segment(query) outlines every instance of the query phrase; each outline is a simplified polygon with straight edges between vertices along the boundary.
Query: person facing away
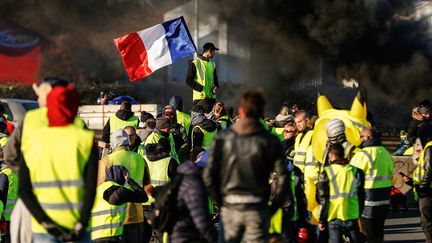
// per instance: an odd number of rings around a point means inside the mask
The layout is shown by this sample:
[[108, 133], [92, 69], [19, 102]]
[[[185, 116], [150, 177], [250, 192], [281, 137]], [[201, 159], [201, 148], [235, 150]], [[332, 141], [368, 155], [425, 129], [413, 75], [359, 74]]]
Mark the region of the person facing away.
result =
[[[208, 163], [204, 170], [203, 177], [205, 185], [218, 206], [221, 207], [221, 214], [224, 227], [224, 242], [265, 242], [268, 229], [268, 222], [272, 213], [280, 206], [285, 197], [289, 183], [288, 173], [284, 161], [285, 156], [280, 141], [263, 127], [259, 119], [263, 114], [265, 102], [260, 93], [251, 91], [242, 95], [239, 106], [240, 119], [229, 128], [224, 130], [217, 134], [209, 149]], [[270, 196], [269, 176], [272, 172], [276, 173], [278, 183], [271, 209], [267, 204]]]
[[23, 159], [19, 165], [19, 196], [33, 216], [32, 228], [33, 236], [33, 242], [60, 242], [64, 241], [77, 242], [90, 242], [90, 235], [87, 228], [96, 192], [97, 170], [98, 151], [94, 145], [94, 133], [74, 124], [74, 121], [78, 111], [79, 99], [78, 93], [72, 85], [54, 87], [46, 98], [47, 108], [48, 126], [39, 128], [24, 138], [25, 130], [23, 134], [23, 138], [21, 147]]
[[394, 163], [391, 155], [381, 142], [381, 136], [380, 131], [376, 128], [366, 127], [361, 130], [362, 149], [354, 155], [350, 162], [350, 164], [362, 170], [365, 175], [365, 207], [361, 214], [361, 220], [366, 237], [367, 242], [384, 242], [384, 225], [386, 216], [389, 210], [390, 202], [390, 191], [391, 191], [394, 168]]
[[[211, 59], [215, 56], [217, 49], [213, 43], [205, 43], [203, 46], [203, 52], [200, 56], [199, 53], [196, 58], [192, 61], [189, 67], [186, 79], [186, 84], [193, 89], [193, 105], [197, 104], [201, 101], [205, 100], [209, 102], [209, 108], [211, 109], [216, 101], [216, 95], [219, 90], [218, 76], [216, 70], [216, 64]], [[206, 113], [210, 112], [209, 109]]]
[[191, 112], [191, 125], [192, 129], [191, 136], [191, 148], [200, 147], [206, 150], [208, 150], [211, 142], [215, 136], [217, 132], [217, 124], [214, 120], [207, 119], [204, 113], [204, 109], [199, 105], [195, 105]]
[[92, 231], [91, 235], [92, 241], [98, 243], [119, 242], [123, 242], [124, 221], [125, 221], [127, 210], [127, 202], [141, 203], [146, 202], [148, 199], [147, 195], [141, 186], [129, 176], [129, 173], [125, 166], [115, 165], [106, 169], [106, 181], [101, 184], [97, 187], [97, 192], [94, 205], [92, 212]]
[[183, 109], [183, 101], [181, 96], [174, 96], [170, 98], [169, 105], [170, 105], [175, 109], [176, 113], [176, 122], [182, 126], [183, 126], [188, 136], [190, 132], [190, 119], [191, 121], [190, 115], [184, 112]]
[[358, 220], [364, 204], [364, 174], [362, 170], [350, 165], [348, 160], [344, 156], [344, 147], [340, 144], [332, 144], [328, 150], [328, 157], [330, 164], [324, 168], [319, 177], [319, 181], [317, 187], [317, 198], [322, 208], [319, 217], [319, 223], [318, 227], [321, 232], [328, 228], [329, 238], [330, 242], [335, 243], [342, 242], [342, 234], [346, 233], [352, 243], [362, 242], [361, 236], [359, 231]]
[[135, 130], [138, 126], [140, 121], [138, 117], [134, 115], [134, 112], [132, 112], [132, 105], [130, 101], [123, 101], [120, 106], [120, 109], [113, 115], [109, 118], [103, 129], [103, 135], [102, 139], [105, 143], [109, 143], [110, 141], [110, 135], [115, 131], [119, 129], [123, 129], [127, 126], [131, 126], [135, 128]]

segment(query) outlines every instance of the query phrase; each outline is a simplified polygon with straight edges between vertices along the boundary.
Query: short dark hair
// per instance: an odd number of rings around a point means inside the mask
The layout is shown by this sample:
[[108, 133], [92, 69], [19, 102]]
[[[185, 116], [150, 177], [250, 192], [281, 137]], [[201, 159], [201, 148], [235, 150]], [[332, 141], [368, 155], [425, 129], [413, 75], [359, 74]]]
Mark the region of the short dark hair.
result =
[[334, 155], [336, 158], [337, 159], [343, 159], [345, 157], [345, 153], [344, 148], [341, 144], [337, 143], [335, 144], [330, 145], [328, 152], [330, 155], [330, 153]]
[[264, 116], [264, 111], [265, 101], [260, 92], [254, 91], [250, 91], [245, 93], [244, 93], [240, 99], [240, 104], [239, 106], [245, 111], [245, 115], [248, 117], [260, 118]]
[[306, 111], [302, 109], [303, 110], [297, 110], [299, 111], [295, 112], [294, 117], [301, 116], [299, 115], [304, 115], [305, 120], [306, 119], [310, 119], [311, 118], [310, 114]]
[[131, 109], [132, 105], [130, 101], [122, 101], [121, 104], [120, 109], [127, 110], [127, 111], [131, 111]]

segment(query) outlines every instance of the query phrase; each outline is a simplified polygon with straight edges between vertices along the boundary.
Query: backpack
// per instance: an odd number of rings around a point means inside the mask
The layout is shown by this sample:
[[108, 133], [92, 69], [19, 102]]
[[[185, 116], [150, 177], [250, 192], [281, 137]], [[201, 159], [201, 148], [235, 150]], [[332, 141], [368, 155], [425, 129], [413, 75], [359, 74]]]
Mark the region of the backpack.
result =
[[178, 217], [177, 202], [177, 196], [183, 177], [182, 175], [177, 175], [174, 179], [163, 186], [159, 189], [161, 190], [156, 197], [156, 201], [152, 205], [152, 209], [148, 218], [149, 222], [153, 229], [161, 233], [166, 232], [171, 233], [174, 226], [176, 222]]

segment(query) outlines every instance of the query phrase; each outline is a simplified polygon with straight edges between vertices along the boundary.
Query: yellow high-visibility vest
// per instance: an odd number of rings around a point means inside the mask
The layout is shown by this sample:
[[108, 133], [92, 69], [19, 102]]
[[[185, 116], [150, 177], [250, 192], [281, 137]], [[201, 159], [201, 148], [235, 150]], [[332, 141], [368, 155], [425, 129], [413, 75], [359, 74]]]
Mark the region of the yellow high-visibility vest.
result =
[[10, 221], [10, 216], [18, 197], [18, 178], [16, 174], [9, 168], [4, 168], [0, 173], [1, 173], [5, 174], [8, 178], [9, 185], [8, 186], [8, 190], [6, 206], [3, 212], [4, 219], [7, 221]]
[[313, 135], [313, 130], [309, 130], [305, 133], [300, 133], [296, 136], [294, 148], [295, 152], [295, 154], [293, 162], [303, 173], [304, 171], [305, 163], [307, 151], [311, 143]]
[[[206, 130], [199, 125], [196, 125], [192, 130], [192, 131], [196, 129], [194, 128], [198, 128], [203, 134], [203, 139], [201, 147], [206, 150], [208, 150], [211, 143], [213, 139], [216, 135], [217, 133], [217, 129], [213, 130], [215, 131], [210, 132]], [[192, 136], [192, 145], [193, 143], [193, 134]]]
[[183, 126], [186, 131], [186, 132], [189, 136], [190, 122], [191, 119], [189, 114], [176, 110], [176, 115], [177, 123]]
[[390, 187], [392, 186], [392, 181], [394, 169], [394, 163], [390, 153], [382, 146], [376, 146], [372, 147], [366, 147], [361, 150], [354, 155], [350, 162], [351, 165], [356, 167], [364, 171], [365, 175], [365, 189], [372, 189]]
[[[172, 158], [172, 157], [169, 156], [156, 161], [151, 161], [146, 157], [148, 156], [144, 156], [145, 160], [146, 160], [149, 171], [149, 172], [151, 179], [151, 183], [153, 187], [160, 186], [162, 186], [169, 182], [170, 180], [168, 173], [169, 164]], [[154, 198], [150, 196], [148, 201], [142, 205], [151, 205], [155, 200]]]
[[127, 203], [124, 203], [120, 205], [113, 205], [108, 203], [103, 197], [105, 191], [109, 188], [113, 186], [121, 186], [111, 181], [107, 181], [98, 186], [96, 194], [94, 206], [92, 210], [91, 225], [92, 225], [91, 232], [91, 239], [94, 240], [101, 238], [119, 236], [123, 235], [123, 228], [126, 215]]
[[361, 182], [356, 179], [355, 175], [357, 171], [357, 168], [348, 164], [344, 166], [337, 164], [332, 164], [325, 167], [325, 171], [329, 180], [330, 197], [329, 204], [328, 219], [327, 217], [328, 222], [334, 219], [339, 219], [343, 221], [358, 219], [360, 214], [359, 209], [359, 204], [358, 200], [357, 189]]
[[194, 59], [192, 62], [195, 66], [196, 69], [195, 82], [203, 86], [203, 90], [199, 91], [193, 90], [193, 100], [201, 100], [205, 98], [216, 98], [216, 94], [213, 94], [214, 82], [214, 72], [216, 68], [216, 64], [212, 61], [210, 60], [206, 61], [199, 58]]
[[[72, 229], [80, 218], [80, 210], [83, 202], [84, 192], [84, 171], [93, 146], [94, 136], [94, 132], [72, 125], [57, 127], [43, 127], [31, 132], [34, 133], [28, 137], [30, 146], [22, 146], [21, 149], [29, 171], [34, 193], [41, 206], [49, 217], [57, 224], [67, 229]], [[33, 217], [32, 227], [33, 233], [46, 233], [46, 231]]]
[[133, 128], [137, 128], [139, 123], [139, 119], [137, 116], [133, 116], [131, 117], [127, 120], [126, 121], [119, 118], [115, 115], [112, 115], [109, 120], [110, 124], [110, 133], [112, 133], [117, 130], [119, 129], [123, 129], [128, 126], [135, 127]]
[[[427, 143], [425, 147], [424, 147], [420, 157], [419, 160], [418, 164], [414, 172], [413, 178], [414, 184], [420, 184], [423, 179], [425, 175], [425, 169], [424, 158], [424, 154], [427, 148], [432, 146], [432, 141], [431, 141]], [[428, 186], [432, 188], [432, 181]]]

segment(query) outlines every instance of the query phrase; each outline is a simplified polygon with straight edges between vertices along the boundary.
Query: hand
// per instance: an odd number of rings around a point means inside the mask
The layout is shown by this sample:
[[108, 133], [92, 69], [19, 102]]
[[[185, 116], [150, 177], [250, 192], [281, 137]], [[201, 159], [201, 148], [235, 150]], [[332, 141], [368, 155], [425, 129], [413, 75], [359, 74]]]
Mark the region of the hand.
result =
[[124, 173], [124, 177], [127, 183], [127, 181], [128, 181], [130, 177], [128, 171], [125, 171]]
[[411, 180], [411, 178], [409, 178], [409, 177], [405, 175], [405, 176], [402, 177], [402, 179], [406, 182], [407, 182]]
[[320, 231], [324, 231], [326, 227], [325, 228], [324, 224], [319, 223], [318, 226], [318, 227]]
[[42, 222], [41, 224], [48, 232], [48, 233], [52, 235], [58, 239], [62, 241], [69, 241], [72, 237], [71, 231], [53, 222]]
[[218, 93], [219, 89], [218, 87], [214, 87], [213, 90], [213, 94], [214, 94]]
[[145, 184], [144, 190], [148, 195], [152, 195], [153, 190], [153, 186], [150, 184], [146, 185]]

